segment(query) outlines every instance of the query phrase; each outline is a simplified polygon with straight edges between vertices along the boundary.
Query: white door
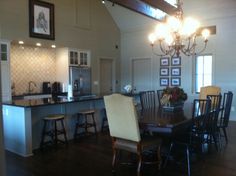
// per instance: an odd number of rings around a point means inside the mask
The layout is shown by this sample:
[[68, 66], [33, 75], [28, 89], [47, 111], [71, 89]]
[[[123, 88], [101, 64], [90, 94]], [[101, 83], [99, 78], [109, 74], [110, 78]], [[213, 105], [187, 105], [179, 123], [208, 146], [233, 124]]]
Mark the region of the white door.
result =
[[147, 90], [151, 90], [152, 88], [152, 74], [151, 63], [151, 59], [149, 58], [142, 58], [140, 59], [133, 59], [132, 62], [132, 86], [135, 92], [138, 92]]
[[111, 59], [100, 59], [100, 93], [104, 94], [108, 94], [113, 92], [113, 60]]

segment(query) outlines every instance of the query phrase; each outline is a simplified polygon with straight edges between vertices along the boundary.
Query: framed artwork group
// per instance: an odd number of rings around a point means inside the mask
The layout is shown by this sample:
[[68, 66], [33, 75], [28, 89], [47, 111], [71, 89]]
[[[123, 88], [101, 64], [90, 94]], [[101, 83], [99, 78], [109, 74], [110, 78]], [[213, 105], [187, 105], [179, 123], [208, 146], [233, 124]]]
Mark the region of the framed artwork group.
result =
[[173, 57], [171, 58], [167, 57], [164, 57], [160, 58], [160, 86], [181, 86], [181, 57]]

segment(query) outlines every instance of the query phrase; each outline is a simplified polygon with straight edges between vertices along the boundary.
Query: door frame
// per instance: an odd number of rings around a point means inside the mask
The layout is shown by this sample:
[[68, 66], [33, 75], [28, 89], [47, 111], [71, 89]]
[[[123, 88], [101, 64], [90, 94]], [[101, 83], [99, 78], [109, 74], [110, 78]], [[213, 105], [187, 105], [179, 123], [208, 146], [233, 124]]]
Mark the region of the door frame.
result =
[[116, 83], [116, 62], [115, 62], [116, 60], [114, 58], [110, 57], [99, 57], [98, 62], [98, 68], [99, 66], [98, 70], [99, 76], [98, 74], [99, 81], [98, 88], [98, 92], [101, 93], [101, 89], [100, 85], [101, 87], [100, 81], [101, 83], [101, 79], [100, 75], [101, 77], [100, 73], [102, 72], [100, 72], [101, 60], [104, 59], [111, 60], [112, 62], [112, 93], [116, 92], [116, 85], [115, 87]]
[[134, 65], [133, 65], [135, 61], [140, 60], [150, 60], [151, 64], [151, 89], [153, 89], [153, 61], [152, 57], [134, 57], [130, 59], [130, 66], [131, 74], [130, 72], [131, 78], [131, 85], [133, 89], [134, 87]]

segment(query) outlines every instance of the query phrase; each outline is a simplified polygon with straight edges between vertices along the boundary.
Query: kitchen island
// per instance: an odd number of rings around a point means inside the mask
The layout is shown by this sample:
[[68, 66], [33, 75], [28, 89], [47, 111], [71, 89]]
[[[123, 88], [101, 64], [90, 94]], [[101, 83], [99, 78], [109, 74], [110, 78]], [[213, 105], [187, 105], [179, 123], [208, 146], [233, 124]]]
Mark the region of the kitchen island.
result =
[[41, 133], [43, 126], [43, 118], [50, 114], [65, 114], [65, 126], [67, 134], [68, 139], [72, 139], [73, 137], [74, 128], [76, 123], [76, 115], [80, 110], [84, 109], [95, 108], [96, 110], [95, 120], [97, 125], [97, 129], [100, 129], [101, 125], [102, 118], [100, 114], [102, 108], [104, 108], [103, 96], [85, 96], [69, 99], [64, 97], [48, 98], [37, 99], [27, 100], [16, 100], [9, 102], [3, 102], [3, 119], [4, 137], [5, 149], [25, 157], [33, 155], [33, 150], [38, 149], [40, 144], [41, 137]]

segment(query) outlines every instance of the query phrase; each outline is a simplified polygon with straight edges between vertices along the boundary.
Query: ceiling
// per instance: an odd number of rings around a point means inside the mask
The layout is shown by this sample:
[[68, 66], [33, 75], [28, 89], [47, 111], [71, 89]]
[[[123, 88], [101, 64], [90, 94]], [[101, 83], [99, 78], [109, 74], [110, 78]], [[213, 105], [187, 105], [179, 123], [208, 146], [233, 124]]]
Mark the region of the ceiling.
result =
[[[206, 23], [213, 23], [210, 25], [215, 25], [214, 21], [216, 19], [234, 16], [236, 13], [236, 1], [234, 0], [217, 0], [211, 1], [201, 0], [195, 1], [197, 0], [185, 0], [183, 5], [184, 15], [187, 16], [191, 15], [193, 17], [201, 21], [202, 25], [205, 25], [206, 21], [209, 21]], [[138, 30], [147, 28], [147, 26], [153, 27], [153, 24], [157, 22], [157, 21], [151, 18], [145, 16], [116, 4], [113, 7], [111, 2], [110, 1], [106, 1], [105, 6], [119, 28], [121, 32], [133, 31], [138, 29]], [[169, 3], [176, 1], [174, 0], [165, 0], [169, 2], [171, 2]]]

